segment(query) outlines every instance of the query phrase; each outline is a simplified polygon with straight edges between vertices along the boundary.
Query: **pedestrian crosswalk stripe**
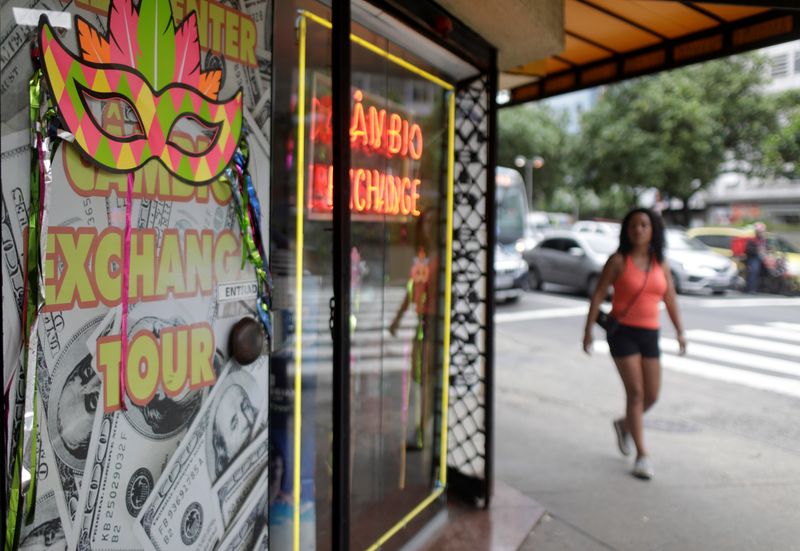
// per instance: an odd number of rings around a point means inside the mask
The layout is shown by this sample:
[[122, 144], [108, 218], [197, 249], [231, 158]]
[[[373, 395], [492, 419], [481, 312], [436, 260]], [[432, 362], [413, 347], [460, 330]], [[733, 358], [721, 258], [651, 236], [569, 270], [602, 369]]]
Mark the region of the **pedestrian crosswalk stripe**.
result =
[[800, 346], [790, 344], [771, 341], [738, 335], [698, 329], [687, 331], [686, 335], [689, 340], [710, 342], [716, 344], [727, 345], [736, 348], [745, 348], [780, 355], [800, 357]]
[[778, 322], [771, 322], [767, 324], [772, 327], [775, 327], [780, 329], [784, 329], [796, 331], [800, 332], [800, 323]]
[[799, 381], [732, 368], [679, 356], [665, 354], [662, 358], [662, 365], [668, 369], [706, 378], [745, 385], [754, 388], [771, 391], [782, 394], [800, 398], [800, 381]]
[[495, 314], [494, 319], [495, 323], [502, 323], [540, 319], [547, 319], [563, 317], [577, 317], [586, 316], [588, 309], [588, 304], [583, 306], [559, 308], [506, 312]]
[[730, 331], [751, 336], [759, 336], [781, 340], [789, 341], [800, 342], [800, 331], [794, 331], [787, 329], [748, 324], [741, 324], [728, 327]]
[[[661, 363], [664, 368], [673, 371], [680, 372], [709, 379], [738, 384], [758, 389], [770, 391], [794, 397], [800, 398], [800, 381], [778, 376], [768, 375], [694, 359], [666, 353], [661, 356]], [[596, 341], [593, 348], [597, 352], [608, 352], [609, 348], [606, 341]], [[693, 343], [688, 344], [690, 349]]]
[[[714, 346], [707, 345], [696, 342], [689, 342], [687, 346], [687, 355], [691, 358], [698, 357], [755, 369], [800, 377], [800, 363], [791, 361]], [[666, 353], [677, 354], [680, 348], [676, 339], [660, 338], [660, 344], [661, 350]]]
[[692, 307], [711, 308], [740, 308], [753, 307], [776, 306], [785, 306], [796, 307], [800, 306], [800, 302], [797, 298], [773, 297], [767, 297], [761, 298], [757, 297], [747, 298], [721, 299], [704, 299], [696, 302], [692, 301], [686, 304]]

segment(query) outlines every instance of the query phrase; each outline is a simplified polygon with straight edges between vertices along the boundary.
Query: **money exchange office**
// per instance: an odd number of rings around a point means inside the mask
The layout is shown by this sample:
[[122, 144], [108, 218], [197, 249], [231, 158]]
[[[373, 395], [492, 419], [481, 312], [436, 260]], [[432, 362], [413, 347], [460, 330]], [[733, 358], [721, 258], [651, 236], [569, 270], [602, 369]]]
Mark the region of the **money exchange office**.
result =
[[[3, 42], [2, 174], [5, 549], [267, 549], [400, 548], [443, 514], [445, 487], [465, 481], [484, 499], [490, 486], [483, 378], [485, 327], [492, 233], [486, 231], [493, 159], [488, 137], [493, 119], [493, 50], [480, 40], [461, 54], [386, 2], [383, 12], [364, 2], [351, 3], [351, 34], [335, 30], [330, 7], [312, 0], [220, 2], [213, 0], [77, 0], [57, 4], [3, 5]], [[332, 55], [346, 40], [349, 57], [342, 65]], [[447, 418], [466, 407], [471, 426]], [[439, 9], [423, 1], [416, 10]]]

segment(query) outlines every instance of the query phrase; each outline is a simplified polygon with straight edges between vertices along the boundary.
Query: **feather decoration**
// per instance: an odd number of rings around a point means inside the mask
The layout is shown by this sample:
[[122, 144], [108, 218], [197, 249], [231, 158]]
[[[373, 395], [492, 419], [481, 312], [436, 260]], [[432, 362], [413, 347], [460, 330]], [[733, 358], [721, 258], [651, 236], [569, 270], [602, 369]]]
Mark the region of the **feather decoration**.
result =
[[173, 82], [184, 83], [195, 88], [200, 87], [200, 51], [196, 13], [192, 12], [181, 24], [177, 29], [175, 33], [175, 48], [176, 52], [175, 61], [175, 70], [172, 78]]
[[170, 0], [141, 0], [137, 8], [133, 0], [111, 0], [108, 22], [107, 39], [83, 19], [78, 18], [78, 30], [81, 53], [84, 60], [103, 64], [110, 63], [122, 65], [136, 69], [147, 79], [153, 89], [158, 91], [172, 83], [182, 83], [195, 89], [208, 98], [216, 100], [221, 86], [222, 71], [217, 69], [202, 72], [197, 16], [194, 11], [176, 28]]
[[138, 27], [139, 16], [133, 4], [133, 0], [112, 0], [108, 22], [111, 63], [119, 64], [134, 68], [136, 67], [136, 60], [139, 55], [139, 46], [136, 31]]
[[110, 47], [108, 41], [81, 17], [76, 17], [79, 42], [81, 50], [81, 54], [84, 60], [100, 64], [106, 64], [110, 62]]
[[220, 88], [222, 71], [217, 69], [201, 73], [198, 89], [201, 94], [211, 99], [216, 100]]
[[156, 91], [160, 90], [170, 83], [173, 77], [176, 57], [175, 31], [170, 0], [142, 0], [139, 7], [139, 22], [137, 33], [140, 52], [136, 60], [136, 67], [145, 77]]

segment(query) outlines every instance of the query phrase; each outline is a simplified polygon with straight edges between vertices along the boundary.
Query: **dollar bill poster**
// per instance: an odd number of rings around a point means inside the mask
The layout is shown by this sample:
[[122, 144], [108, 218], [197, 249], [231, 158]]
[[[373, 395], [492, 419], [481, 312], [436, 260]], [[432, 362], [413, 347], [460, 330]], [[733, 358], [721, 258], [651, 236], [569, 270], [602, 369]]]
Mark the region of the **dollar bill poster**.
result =
[[[0, 84], [2, 95], [3, 384], [6, 403], [4, 457], [8, 469], [18, 456], [35, 481], [32, 501], [21, 505], [13, 546], [20, 549], [238, 549], [266, 545], [268, 435], [269, 319], [262, 290], [268, 259], [253, 263], [254, 242], [268, 240], [271, 89], [271, 2], [267, 0], [23, 0], [0, 4]], [[231, 351], [231, 334], [242, 320], [254, 320], [262, 331], [255, 359], [244, 362]], [[30, 263], [26, 262], [33, 222], [38, 239], [40, 296], [33, 323], [28, 321]], [[38, 120], [29, 107], [31, 97], [42, 97], [41, 113], [50, 118]], [[31, 197], [32, 171], [40, 183]], [[27, 22], [14, 8], [30, 9]]]

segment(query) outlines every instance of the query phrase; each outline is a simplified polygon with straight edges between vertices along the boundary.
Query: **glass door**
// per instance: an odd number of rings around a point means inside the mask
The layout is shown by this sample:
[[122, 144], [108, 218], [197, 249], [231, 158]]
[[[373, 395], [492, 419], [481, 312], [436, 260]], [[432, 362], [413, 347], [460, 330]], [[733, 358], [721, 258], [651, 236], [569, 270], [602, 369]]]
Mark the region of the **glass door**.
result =
[[313, 12], [329, 18], [329, 8], [312, 0], [275, 2], [275, 51], [281, 53], [274, 58], [273, 153], [271, 256], [274, 276], [275, 346], [272, 360], [270, 425], [271, 439], [270, 547], [274, 549], [331, 549], [332, 385], [334, 370], [331, 326], [331, 301], [334, 295], [333, 250], [333, 223], [329, 212], [320, 213], [314, 206], [320, 200], [315, 194], [317, 183], [327, 181], [331, 161], [328, 153], [333, 136], [324, 114], [325, 97], [330, 97], [331, 59], [331, 36], [328, 29], [312, 24], [302, 14]]
[[449, 328], [453, 167], [454, 77], [472, 69], [435, 45], [361, 2], [352, 4], [349, 145], [349, 223], [338, 222], [349, 235], [349, 274], [333, 271], [334, 237], [333, 111], [331, 53], [331, 15], [328, 7], [310, 0], [276, 4], [275, 50], [283, 53], [275, 62], [273, 189], [273, 267], [278, 301], [280, 279], [284, 291], [282, 307], [276, 306], [276, 356], [273, 360], [272, 411], [275, 481], [270, 523], [271, 543], [275, 548], [330, 549], [334, 478], [333, 380], [340, 375], [332, 350], [334, 285], [347, 277], [350, 294], [348, 328], [350, 341], [349, 360], [349, 541], [351, 549], [397, 548], [413, 533], [392, 537], [411, 520], [423, 521], [440, 510], [445, 483], [446, 410]]
[[[351, 438], [350, 548], [398, 547], [408, 535], [392, 537], [397, 530], [420, 512], [422, 518], [436, 512], [426, 506], [437, 501], [445, 484], [442, 457], [446, 454], [443, 418], [449, 332], [450, 244], [446, 238], [451, 221], [452, 173], [453, 86], [448, 82], [448, 73], [385, 35], [390, 20], [375, 17], [363, 4], [353, 4], [351, 57], [350, 186], [351, 231]], [[406, 29], [406, 42], [419, 38]]]

